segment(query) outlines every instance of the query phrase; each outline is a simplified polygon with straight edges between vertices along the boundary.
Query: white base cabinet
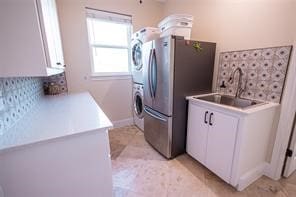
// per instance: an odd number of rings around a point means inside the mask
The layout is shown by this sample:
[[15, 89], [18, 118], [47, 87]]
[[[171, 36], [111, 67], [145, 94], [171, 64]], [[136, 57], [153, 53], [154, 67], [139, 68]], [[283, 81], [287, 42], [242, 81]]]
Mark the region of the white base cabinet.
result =
[[49, 140], [48, 142], [42, 142], [15, 148], [15, 150], [11, 149], [6, 152], [0, 152], [0, 159], [1, 163], [0, 174], [0, 195], [1, 193], [1, 186], [4, 197], [95, 197], [101, 196], [104, 197], [112, 197], [112, 178], [110, 152], [108, 135], [108, 131], [98, 130], [78, 134]]
[[56, 96], [52, 96], [44, 97], [35, 108], [35, 109], [0, 137], [0, 197], [2, 193], [6, 197], [112, 197], [112, 177], [110, 151], [110, 146], [108, 134], [108, 129], [112, 128], [112, 124], [108, 118], [94, 100], [88, 92]]
[[188, 120], [187, 141], [186, 152], [203, 164], [206, 165], [206, 153], [208, 134], [208, 126], [209, 125], [204, 122], [204, 118], [206, 115], [207, 110], [198, 106], [194, 105], [190, 105], [188, 112]]
[[189, 96], [188, 122], [187, 133], [187, 145], [186, 149], [187, 153], [197, 160], [225, 181], [240, 190], [242, 190], [258, 178], [264, 174], [264, 168], [267, 164], [267, 155], [269, 144], [269, 140], [272, 130], [274, 116], [277, 104], [263, 106], [262, 109], [245, 111], [241, 110], [235, 110], [232, 108], [220, 106], [203, 101], [197, 100]]
[[187, 152], [196, 159], [206, 166], [215, 173], [227, 182], [231, 181], [230, 180], [231, 170], [233, 158], [236, 135], [237, 130], [238, 118], [227, 115], [205, 108], [200, 107], [196, 105], [190, 105], [189, 111], [189, 115], [187, 139]]
[[232, 166], [234, 151], [235, 142], [237, 130], [238, 118], [226, 115], [215, 111], [211, 111], [210, 115], [207, 145], [207, 151], [206, 164], [210, 170], [211, 170], [223, 179], [229, 182], [230, 180]]
[[59, 26], [55, 0], [1, 0], [0, 3], [0, 55], [0, 77], [42, 76], [47, 76], [57, 74], [64, 71], [64, 63], [62, 47]]

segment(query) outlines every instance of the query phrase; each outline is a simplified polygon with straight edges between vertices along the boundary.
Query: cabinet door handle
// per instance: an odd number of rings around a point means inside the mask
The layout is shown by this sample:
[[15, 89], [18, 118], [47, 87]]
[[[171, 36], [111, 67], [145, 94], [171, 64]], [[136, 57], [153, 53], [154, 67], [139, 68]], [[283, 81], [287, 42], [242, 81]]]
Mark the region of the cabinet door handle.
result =
[[209, 121], [209, 125], [212, 126], [213, 125], [212, 120], [212, 116], [215, 114], [211, 113], [210, 116]]
[[63, 65], [59, 62], [57, 62], [56, 65], [60, 65], [58, 66]]
[[204, 123], [207, 124], [208, 124], [207, 120], [207, 116], [209, 112], [207, 111], [206, 110], [204, 117]]

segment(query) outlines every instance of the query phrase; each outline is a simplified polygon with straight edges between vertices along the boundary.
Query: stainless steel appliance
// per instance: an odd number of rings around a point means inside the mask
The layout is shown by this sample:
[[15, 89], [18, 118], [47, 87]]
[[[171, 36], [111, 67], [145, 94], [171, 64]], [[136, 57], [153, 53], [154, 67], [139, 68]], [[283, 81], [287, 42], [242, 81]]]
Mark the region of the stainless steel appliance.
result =
[[143, 91], [143, 85], [135, 83], [134, 82], [133, 89], [133, 109], [134, 123], [137, 127], [143, 131], [144, 129], [144, 112]]
[[132, 58], [131, 67], [133, 82], [133, 104], [134, 108], [133, 113], [134, 124], [143, 131], [144, 129], [144, 115], [143, 104], [144, 106], [143, 99], [143, 66], [142, 47], [143, 43], [150, 41], [154, 39], [159, 38], [160, 33], [158, 29], [159, 28], [146, 27], [133, 34], [132, 38], [131, 47], [131, 52]]
[[143, 69], [142, 56], [142, 43], [143, 45], [142, 39], [142, 35], [140, 32], [136, 32], [132, 37], [131, 47], [132, 53], [131, 51], [132, 59], [132, 66], [131, 71], [132, 69], [133, 82], [136, 83], [143, 84]]
[[187, 96], [211, 92], [212, 88], [212, 83], [216, 44], [214, 43], [184, 40], [183, 37], [169, 36], [151, 41], [143, 45], [144, 81], [144, 116], [145, 120], [144, 125], [144, 135], [146, 140], [158, 151], [167, 158], [172, 158], [185, 152], [187, 117], [187, 103], [185, 97]]
[[159, 38], [160, 33], [158, 29], [159, 28], [145, 27], [133, 34], [132, 39], [131, 45], [132, 65], [132, 70], [131, 68], [133, 78], [133, 82], [139, 84], [143, 84], [143, 70], [142, 51], [142, 47], [143, 43], [150, 41], [154, 39]]

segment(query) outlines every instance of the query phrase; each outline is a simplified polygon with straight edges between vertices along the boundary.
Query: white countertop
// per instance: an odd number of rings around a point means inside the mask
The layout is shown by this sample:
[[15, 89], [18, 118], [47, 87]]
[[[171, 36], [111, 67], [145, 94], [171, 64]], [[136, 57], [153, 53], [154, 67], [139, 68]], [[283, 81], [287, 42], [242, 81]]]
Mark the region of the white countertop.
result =
[[38, 143], [54, 139], [82, 133], [90, 131], [104, 131], [112, 127], [112, 124], [105, 114], [97, 104], [89, 93], [85, 92], [83, 93], [79, 93], [67, 95], [55, 96], [45, 96], [30, 112], [13, 127], [0, 136], [0, 151], [6, 150], [34, 143]]
[[260, 104], [256, 106], [249, 107], [244, 109], [239, 108], [225, 105], [212, 102], [199, 99], [194, 99], [196, 98], [205, 96], [219, 94], [217, 93], [209, 93], [211, 94], [206, 94], [190, 96], [186, 97], [187, 100], [194, 102], [202, 103], [202, 104], [217, 108], [221, 110], [226, 110], [235, 113], [243, 115], [247, 115], [250, 114], [263, 110], [273, 107], [276, 107], [280, 105], [277, 103], [268, 102], [264, 102], [264, 104]]

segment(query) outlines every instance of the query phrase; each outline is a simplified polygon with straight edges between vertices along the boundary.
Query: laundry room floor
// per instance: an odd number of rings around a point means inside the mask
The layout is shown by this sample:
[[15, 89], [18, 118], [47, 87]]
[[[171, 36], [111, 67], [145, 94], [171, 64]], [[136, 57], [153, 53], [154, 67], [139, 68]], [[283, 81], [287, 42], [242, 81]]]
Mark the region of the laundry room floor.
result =
[[143, 133], [134, 126], [126, 126], [128, 127], [117, 128], [109, 131], [109, 136], [110, 140], [113, 176], [113, 197], [193, 197], [197, 196], [204, 197], [229, 197], [233, 196], [268, 197], [276, 196], [279, 197], [296, 196], [296, 172], [290, 178], [279, 181], [274, 181], [266, 177], [263, 177], [254, 183], [242, 192], [238, 192], [204, 167], [196, 161], [186, 154], [180, 156], [172, 160], [166, 160], [145, 141]]

